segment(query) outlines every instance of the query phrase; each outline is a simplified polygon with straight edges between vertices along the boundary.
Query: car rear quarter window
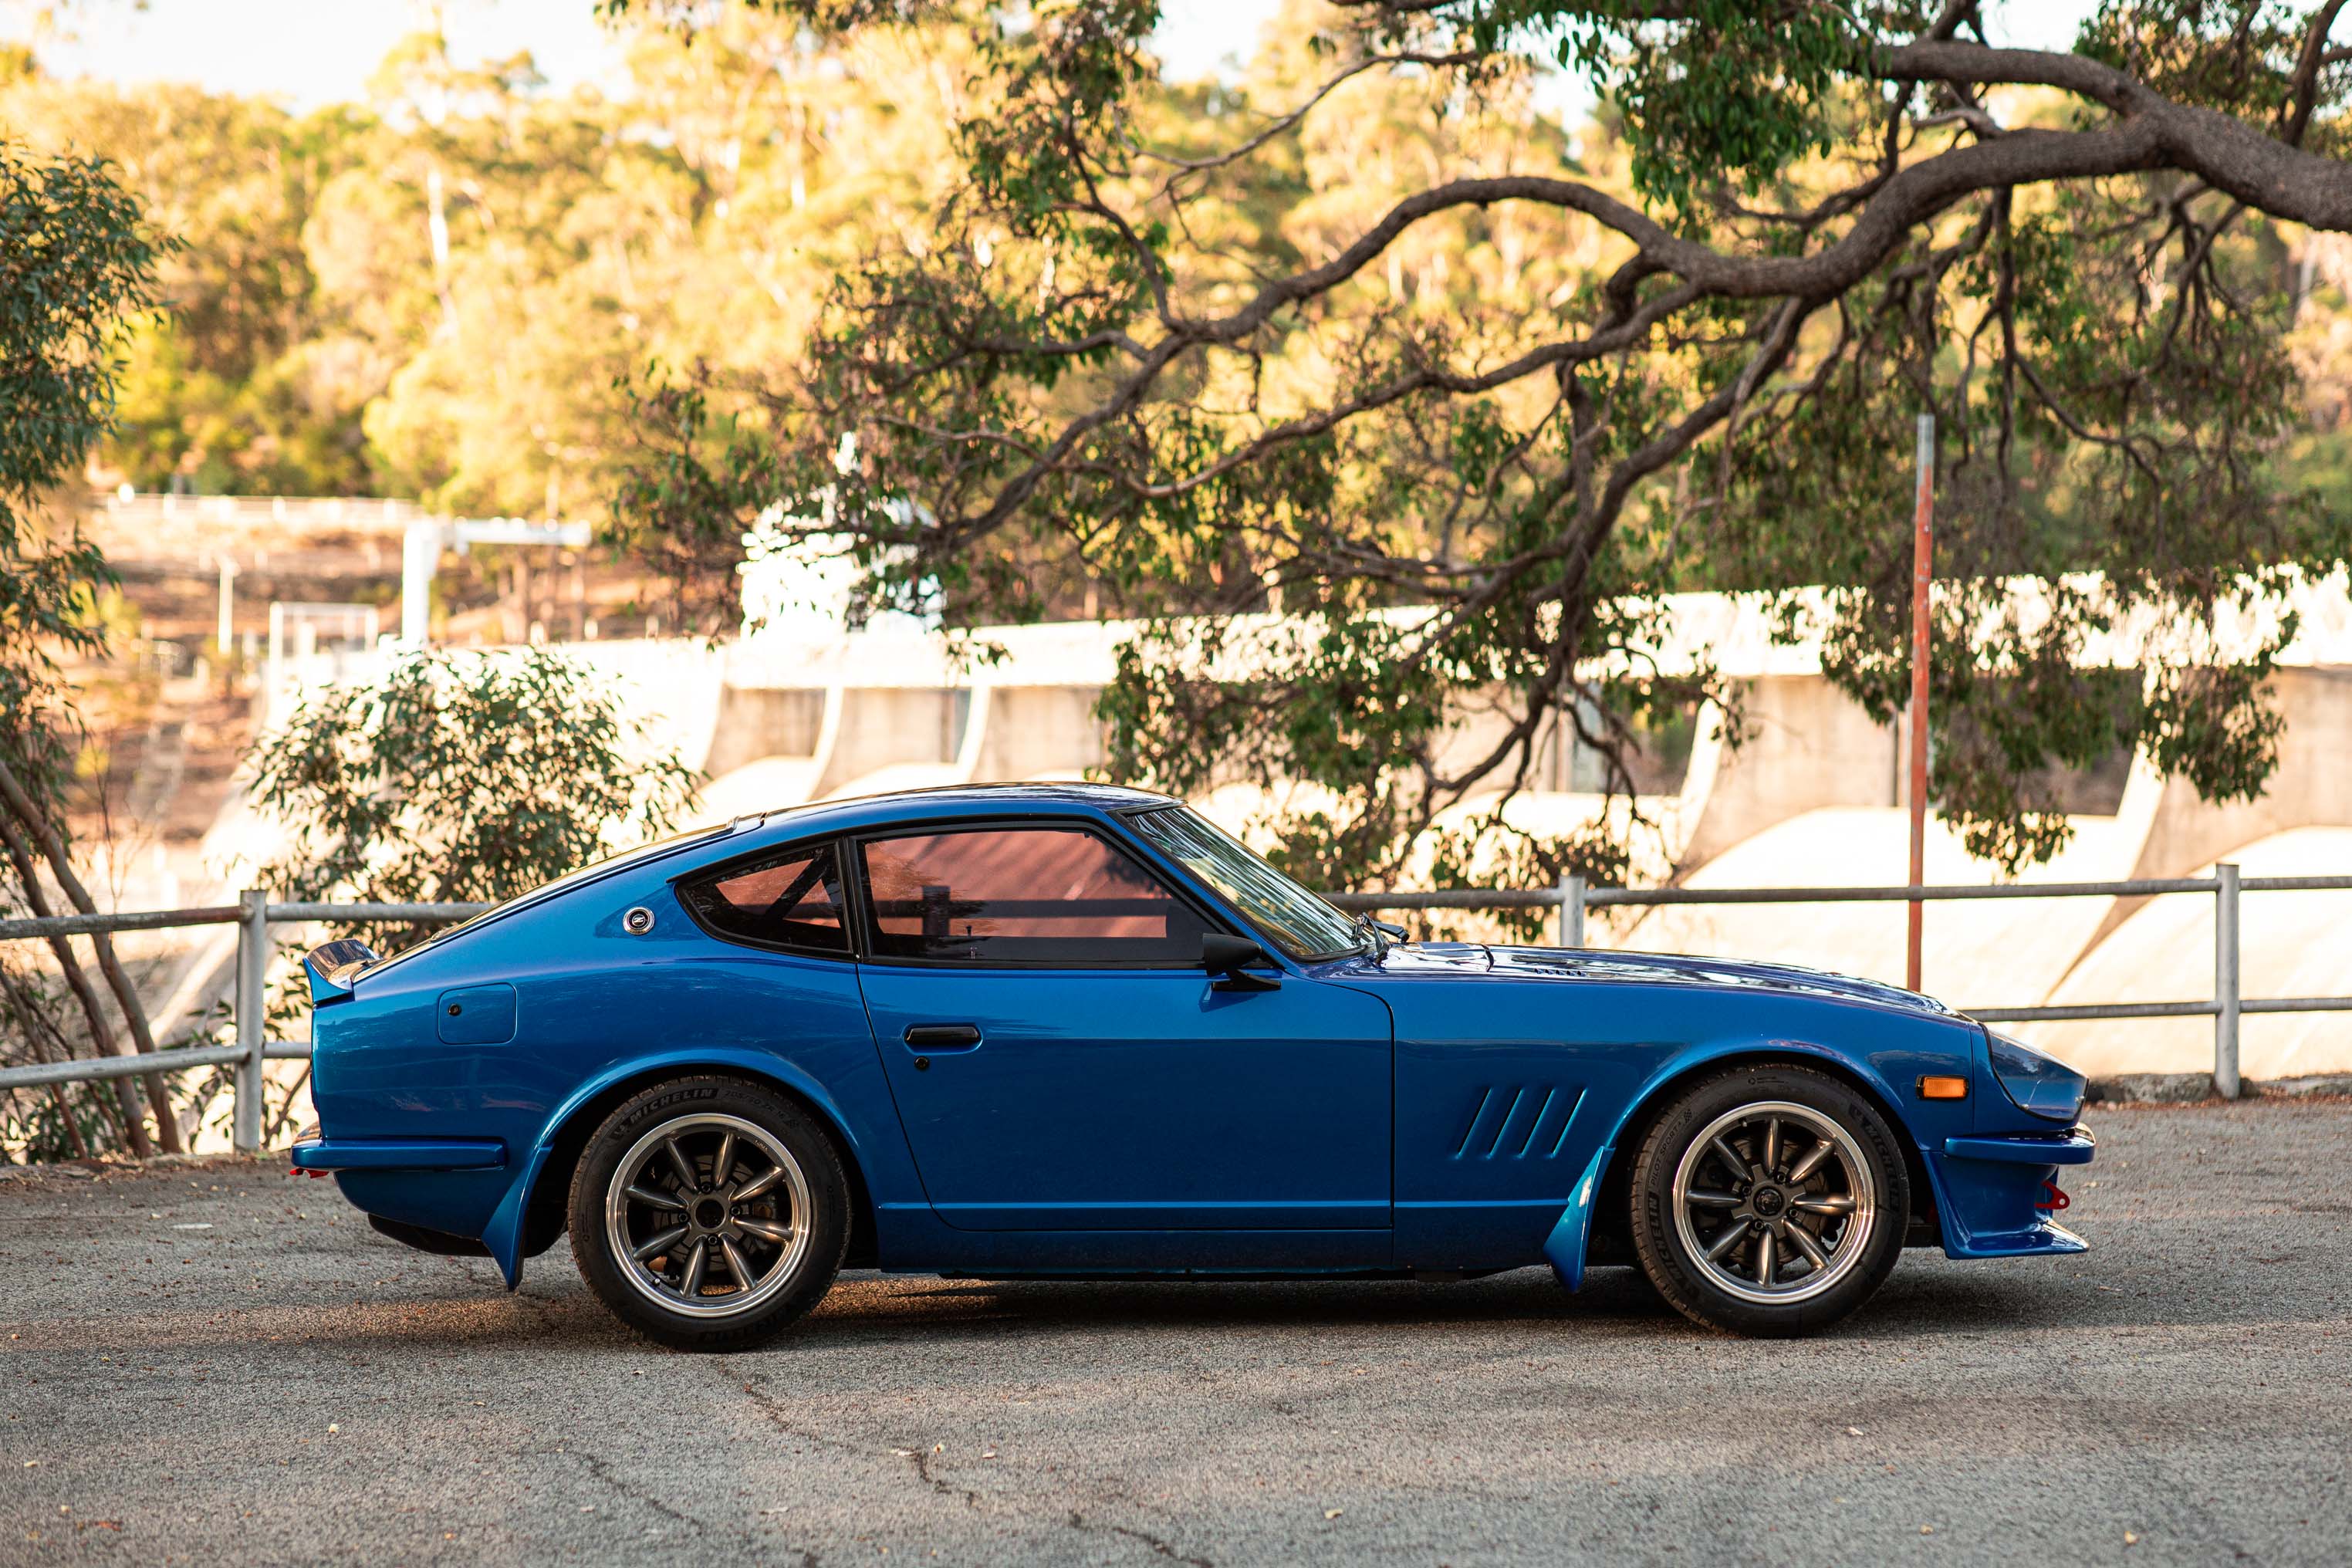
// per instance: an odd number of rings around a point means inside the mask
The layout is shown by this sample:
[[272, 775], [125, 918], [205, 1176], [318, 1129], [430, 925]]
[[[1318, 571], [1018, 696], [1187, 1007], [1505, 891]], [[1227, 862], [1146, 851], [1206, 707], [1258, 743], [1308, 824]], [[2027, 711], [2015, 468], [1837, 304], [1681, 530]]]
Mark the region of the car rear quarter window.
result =
[[862, 847], [866, 875], [869, 952], [877, 958], [1053, 966], [1172, 966], [1198, 964], [1206, 924], [1191, 905], [1149, 871], [1101, 837], [1081, 828], [1025, 827], [961, 831], [869, 840]]
[[680, 898], [707, 929], [725, 938], [799, 952], [847, 956], [849, 945], [837, 852], [830, 844], [813, 852], [802, 847], [730, 868], [681, 884]]

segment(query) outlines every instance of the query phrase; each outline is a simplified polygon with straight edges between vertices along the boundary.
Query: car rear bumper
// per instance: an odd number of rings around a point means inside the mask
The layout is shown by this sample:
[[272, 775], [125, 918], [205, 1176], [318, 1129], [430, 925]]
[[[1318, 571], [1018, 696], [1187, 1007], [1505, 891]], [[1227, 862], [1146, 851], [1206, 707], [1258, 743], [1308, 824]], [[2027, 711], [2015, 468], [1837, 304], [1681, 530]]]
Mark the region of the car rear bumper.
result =
[[292, 1165], [298, 1171], [321, 1173], [368, 1171], [470, 1171], [500, 1169], [506, 1164], [506, 1146], [499, 1140], [437, 1139], [327, 1139], [314, 1133], [298, 1139], [289, 1151]]

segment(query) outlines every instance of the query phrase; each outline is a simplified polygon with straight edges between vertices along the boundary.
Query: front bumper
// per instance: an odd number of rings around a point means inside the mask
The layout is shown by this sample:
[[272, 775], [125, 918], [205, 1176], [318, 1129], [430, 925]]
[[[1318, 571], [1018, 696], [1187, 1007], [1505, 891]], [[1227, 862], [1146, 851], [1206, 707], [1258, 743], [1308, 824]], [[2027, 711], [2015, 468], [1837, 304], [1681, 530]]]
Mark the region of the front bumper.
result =
[[1968, 1258], [2074, 1254], [2087, 1250], [2087, 1242], [2050, 1217], [2048, 1194], [2061, 1167], [2088, 1164], [2095, 1154], [2095, 1139], [2086, 1128], [2077, 1126], [2062, 1131], [1954, 1136], [1928, 1153], [1941, 1179], [1945, 1250], [1952, 1258]]
[[1945, 1140], [1945, 1154], [1950, 1158], [2004, 1163], [2043, 1164], [2052, 1166], [2089, 1164], [2096, 1149], [2095, 1137], [2085, 1128], [2078, 1126], [2063, 1133], [1975, 1136], [1957, 1136]]

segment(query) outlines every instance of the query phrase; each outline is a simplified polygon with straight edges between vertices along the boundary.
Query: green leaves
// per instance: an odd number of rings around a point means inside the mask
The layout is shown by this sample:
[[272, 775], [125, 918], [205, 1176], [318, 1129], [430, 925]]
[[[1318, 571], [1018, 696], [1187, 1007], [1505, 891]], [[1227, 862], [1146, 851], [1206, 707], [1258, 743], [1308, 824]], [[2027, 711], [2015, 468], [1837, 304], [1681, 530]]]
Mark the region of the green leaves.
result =
[[[1666, 752], [1706, 725], [1739, 735], [1738, 693], [1698, 647], [1668, 659], [1667, 595], [1697, 588], [1762, 594], [1843, 690], [1884, 720], [1906, 700], [1913, 420], [1937, 416], [1935, 799], [1976, 851], [2012, 869], [2057, 850], [2080, 783], [2147, 757], [2224, 797], [2259, 784], [2275, 735], [2262, 679], [2276, 649], [2217, 637], [2225, 605], [2275, 606], [2284, 584], [2344, 559], [2352, 513], [2286, 464], [2304, 419], [2285, 338], [2309, 300], [2306, 239], [2191, 177], [2193, 170], [2252, 203], [2221, 153], [2261, 163], [2238, 129], [2189, 155], [2216, 128], [2065, 58], [1989, 50], [1977, 8], [1916, 0], [1458, 0], [1286, 16], [1238, 81], [1189, 87], [1156, 79], [1149, 5], [1070, 2], [989, 16], [953, 98], [955, 168], [922, 216], [844, 268], [805, 348], [757, 384], [689, 370], [652, 399], [617, 540], [718, 582], [733, 531], [767, 512], [810, 548], [847, 549], [868, 567], [870, 599], [936, 614], [949, 627], [1100, 613], [1139, 623], [1103, 702], [1110, 774], [1190, 792], [1260, 784], [1299, 874], [1330, 886], [1391, 878], [1543, 878], [1568, 865], [1627, 867]], [[2311, 146], [2336, 145], [2350, 74], [2310, 28], [2324, 7], [2152, 0], [2102, 8], [2083, 47], [2165, 93]], [[1518, 833], [1513, 796], [1564, 785], [1604, 795], [1586, 836]], [[1601, 98], [1572, 135], [1533, 110], [1539, 60], [1583, 75]], [[1655, 874], [1675, 848], [1660, 835], [1639, 864]], [[903, 37], [904, 11], [858, 37]]]
[[1632, 183], [1636, 193], [1689, 221], [1704, 221], [1710, 198], [1723, 188], [1751, 195], [1767, 188], [1801, 158], [1830, 153], [1841, 140], [1838, 110], [1873, 47], [1893, 26], [1917, 24], [1917, 6], [1862, 4], [1850, 6], [1750, 0], [1703, 0], [1668, 7], [1631, 0], [1580, 5], [1497, 0], [1444, 7], [1439, 12], [1486, 53], [1518, 50], [1547, 56], [1564, 70], [1585, 79], [1622, 110], [1632, 137]]
[[[115, 580], [100, 552], [82, 532], [78, 509], [52, 506], [53, 492], [74, 482], [89, 451], [111, 428], [126, 318], [152, 303], [152, 268], [164, 247], [145, 226], [139, 205], [101, 161], [80, 157], [43, 157], [0, 138], [0, 758], [27, 795], [31, 819], [14, 823], [9, 837], [20, 848], [28, 838], [70, 842], [67, 795], [81, 721], [60, 658], [102, 658], [109, 641], [97, 601]], [[72, 1053], [71, 1037], [58, 1030], [56, 1000], [35, 974], [0, 963], [0, 1038], [29, 1048], [33, 1061]], [[23, 1100], [12, 1096], [10, 1136], [51, 1156], [105, 1146], [107, 1121], [92, 1113], [100, 1096], [57, 1090], [30, 1124], [12, 1120]], [[0, 860], [0, 909], [27, 909], [22, 879], [38, 873], [13, 854]], [[123, 1137], [134, 1149], [147, 1146], [124, 1098]]]
[[[288, 849], [257, 872], [262, 884], [290, 898], [411, 901], [498, 901], [510, 899], [622, 847], [668, 830], [693, 801], [697, 776], [674, 754], [653, 748], [615, 694], [586, 665], [537, 647], [511, 652], [419, 651], [401, 657], [378, 681], [338, 684], [309, 694], [284, 725], [257, 742], [251, 758], [253, 800], [286, 826]], [[395, 947], [417, 940], [421, 930], [368, 928], [362, 933]]]
[[114, 383], [127, 316], [152, 303], [152, 272], [166, 245], [146, 226], [138, 204], [100, 160], [82, 157], [40, 157], [0, 139], [0, 408], [6, 412], [0, 440], [0, 551], [17, 547], [22, 508], [77, 470], [87, 450], [109, 431], [114, 412]]
[[105, 628], [94, 613], [97, 595], [115, 581], [100, 551], [81, 532], [79, 517], [37, 516], [50, 491], [75, 479], [88, 452], [112, 426], [120, 353], [129, 315], [153, 303], [153, 267], [166, 247], [145, 225], [138, 204], [104, 163], [92, 158], [37, 156], [11, 141], [0, 140], [0, 751], [63, 837], [67, 835], [64, 797], [70, 763], [69, 735], [79, 729], [57, 656], [95, 657], [106, 649]]

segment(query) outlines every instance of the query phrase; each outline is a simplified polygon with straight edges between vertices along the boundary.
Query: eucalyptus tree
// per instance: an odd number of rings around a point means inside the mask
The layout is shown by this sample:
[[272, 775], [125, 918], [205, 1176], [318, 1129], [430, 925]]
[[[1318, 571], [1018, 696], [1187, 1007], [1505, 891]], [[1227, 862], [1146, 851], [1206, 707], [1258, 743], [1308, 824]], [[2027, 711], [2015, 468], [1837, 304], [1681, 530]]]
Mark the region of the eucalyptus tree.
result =
[[[808, 348], [756, 380], [688, 372], [646, 389], [643, 452], [617, 503], [618, 533], [714, 587], [743, 522], [771, 507], [858, 553], [874, 602], [921, 603], [963, 624], [1045, 614], [1051, 584], [1078, 574], [1143, 620], [1108, 698], [1115, 773], [1185, 790], [1236, 773], [1332, 784], [1330, 802], [1288, 824], [1303, 871], [1338, 879], [1393, 872], [1440, 811], [1525, 786], [1556, 723], [1606, 754], [1619, 793], [1644, 724], [1734, 690], [1706, 661], [1663, 662], [1664, 592], [1712, 585], [1776, 594], [1784, 636], [1820, 636], [1830, 677], [1885, 717], [1906, 686], [1910, 436], [1917, 412], [1940, 416], [1936, 800], [1978, 849], [2015, 865], [2063, 841], [2051, 773], [2133, 746], [2216, 798], [2260, 789], [2278, 732], [2263, 686], [2292, 617], [2233, 643], [2221, 626], [2343, 558], [2341, 515], [2274, 461], [2298, 417], [2285, 348], [2298, 245], [2352, 226], [2340, 4], [2109, 3], [2065, 50], [2001, 47], [1975, 0], [1379, 1], [1285, 11], [1243, 86], [1176, 113], [1150, 48], [1157, 6], [1124, 0], [961, 12], [909, 0], [786, 6], [824, 37], [973, 28], [981, 48], [954, 125], [960, 174], [932, 207], [839, 276]], [[1459, 852], [1536, 875], [1622, 847], [1508, 837], [1491, 819]], [[1528, 110], [1529, 95], [1563, 76], [1597, 95], [1597, 123], [1573, 141]], [[1267, 244], [1235, 243], [1236, 213], [1286, 184], [1298, 196]], [[2086, 645], [2128, 626], [2140, 651], [2107, 668], [2084, 668]], [[2022, 613], [2009, 590], [2021, 574], [2057, 584]], [[690, 30], [713, 8], [678, 5], [662, 15]], [[1279, 605], [1284, 632], [1238, 613]]]
[[[283, 831], [282, 849], [255, 873], [257, 882], [292, 899], [400, 903], [504, 901], [673, 827], [696, 804], [698, 775], [633, 715], [620, 690], [588, 665], [544, 647], [503, 650], [411, 650], [373, 678], [339, 682], [305, 694], [285, 722], [257, 739], [248, 759], [253, 803]], [[364, 937], [387, 953], [419, 941], [431, 928], [396, 921], [337, 926], [335, 934]]]
[[[0, 137], [0, 907], [37, 916], [96, 909], [72, 862], [69, 807], [81, 726], [64, 660], [103, 656], [108, 638], [94, 601], [114, 578], [73, 508], [52, 504], [111, 425], [127, 319], [152, 304], [156, 264], [170, 247], [149, 227], [139, 202], [101, 159], [41, 154]], [[100, 992], [110, 992], [132, 1047], [152, 1050], [145, 1012], [107, 935], [89, 939], [100, 977], [95, 983], [67, 937], [48, 942], [55, 971], [73, 997], [83, 1028], [79, 1039], [54, 1016], [43, 976], [0, 961], [0, 1039], [36, 1060], [86, 1046], [110, 1055], [128, 1048]], [[50, 1100], [53, 1120], [39, 1110], [0, 1108], [13, 1137], [37, 1148], [82, 1151], [109, 1126], [61, 1091]], [[152, 1142], [125, 1084], [109, 1100], [96, 1096], [119, 1142], [137, 1153], [180, 1149], [179, 1129], [162, 1077], [145, 1080], [156, 1131]]]
[[[636, 719], [616, 686], [586, 664], [543, 647], [497, 650], [412, 649], [373, 676], [308, 691], [283, 722], [257, 739], [247, 759], [252, 801], [279, 833], [278, 852], [254, 869], [254, 882], [287, 899], [385, 903], [498, 902], [520, 896], [640, 841], [667, 834], [695, 804], [698, 775]], [[331, 922], [334, 937], [359, 937], [388, 954], [426, 939], [436, 927], [399, 920]], [[289, 973], [273, 984], [264, 1006], [271, 1033], [299, 1027], [309, 1005], [300, 980]], [[265, 1086], [265, 1142], [296, 1110], [308, 1066], [288, 1084]]]

